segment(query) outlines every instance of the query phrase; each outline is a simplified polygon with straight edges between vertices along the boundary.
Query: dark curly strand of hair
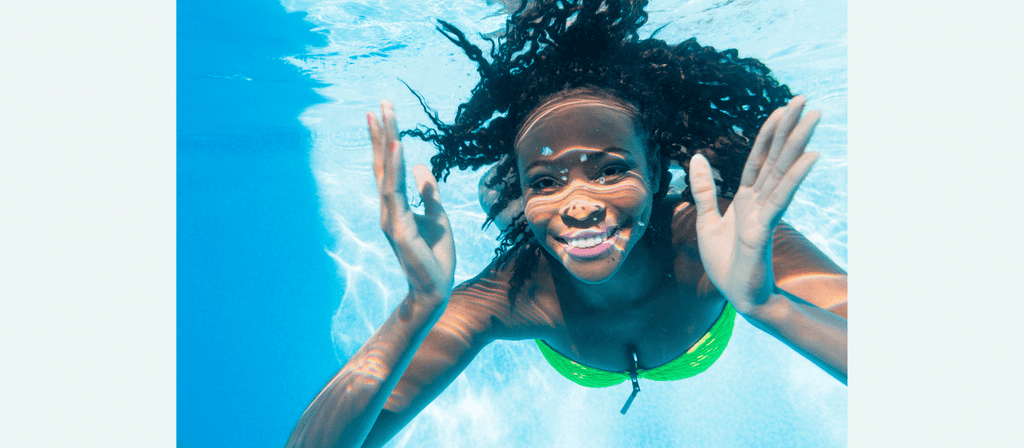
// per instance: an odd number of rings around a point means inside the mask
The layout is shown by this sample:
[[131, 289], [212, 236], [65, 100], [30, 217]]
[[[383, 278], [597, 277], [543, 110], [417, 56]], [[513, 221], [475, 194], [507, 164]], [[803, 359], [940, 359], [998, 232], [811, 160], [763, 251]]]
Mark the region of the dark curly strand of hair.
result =
[[[502, 186], [500, 198], [488, 212], [485, 226], [513, 200], [522, 195], [514, 161], [514, 140], [523, 121], [544, 99], [571, 89], [583, 88], [603, 91], [635, 106], [639, 111], [637, 123], [650, 148], [658, 148], [663, 172], [656, 199], [665, 196], [670, 182], [669, 161], [675, 161], [688, 173], [690, 157], [702, 153], [721, 174], [720, 194], [731, 198], [738, 186], [746, 157], [763, 122], [773, 110], [784, 105], [792, 96], [789, 88], [772, 77], [768, 68], [755, 58], [739, 58], [736, 50], [719, 51], [699, 45], [694, 38], [673, 46], [654, 38], [640, 40], [637, 31], [647, 21], [646, 0], [538, 0], [527, 9], [525, 1], [508, 19], [504, 36], [492, 42], [489, 62], [456, 26], [439, 20], [438, 31], [464, 51], [477, 65], [481, 80], [472, 90], [470, 100], [459, 106], [453, 125], [445, 124], [417, 93], [416, 95], [435, 128], [420, 127], [402, 132], [432, 143], [439, 151], [431, 160], [434, 177], [445, 180], [451, 168], [474, 169], [499, 161], [503, 155], [510, 155], [488, 187]], [[525, 250], [533, 236], [521, 214], [502, 235], [495, 256], [500, 265], [531, 251]], [[536, 260], [517, 263], [512, 283], [517, 287], [535, 266]], [[687, 190], [684, 198], [693, 201]]]

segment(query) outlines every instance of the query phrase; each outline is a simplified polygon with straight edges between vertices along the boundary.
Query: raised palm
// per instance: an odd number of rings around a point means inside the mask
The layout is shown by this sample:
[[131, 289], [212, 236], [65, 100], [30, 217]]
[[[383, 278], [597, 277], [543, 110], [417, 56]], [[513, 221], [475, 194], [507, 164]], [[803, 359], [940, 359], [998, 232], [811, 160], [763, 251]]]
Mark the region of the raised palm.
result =
[[441, 203], [437, 183], [429, 169], [422, 165], [414, 166], [413, 171], [424, 206], [424, 215], [416, 214], [410, 209], [406, 191], [404, 158], [393, 107], [389, 101], [383, 100], [381, 104], [381, 123], [372, 112], [367, 116], [373, 149], [373, 168], [380, 200], [380, 219], [381, 227], [399, 260], [409, 284], [410, 292], [428, 305], [445, 305], [452, 289], [455, 264], [455, 252], [450, 223]]
[[790, 203], [797, 189], [810, 170], [818, 156], [816, 152], [805, 152], [805, 148], [820, 117], [820, 112], [814, 110], [801, 118], [805, 97], [799, 96], [792, 99], [787, 106], [774, 111], [764, 124], [755, 142], [744, 168], [739, 188], [725, 214], [720, 214], [714, 182], [707, 159], [700, 155], [694, 156], [690, 163], [692, 188], [697, 210], [698, 243], [705, 270], [710, 279], [740, 313], [746, 314], [765, 302], [773, 292], [775, 287], [771, 261], [771, 240], [774, 229]]

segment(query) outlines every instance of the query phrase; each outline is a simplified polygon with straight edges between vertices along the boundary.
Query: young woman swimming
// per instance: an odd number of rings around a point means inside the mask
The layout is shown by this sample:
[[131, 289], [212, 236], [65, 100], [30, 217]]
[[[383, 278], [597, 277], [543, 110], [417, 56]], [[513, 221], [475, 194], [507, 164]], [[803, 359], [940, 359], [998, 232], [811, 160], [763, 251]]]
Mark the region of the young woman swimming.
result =
[[[698, 374], [712, 364], [727, 344], [736, 312], [846, 383], [845, 273], [780, 218], [818, 155], [804, 149], [821, 114], [803, 111], [804, 98], [792, 98], [760, 62], [687, 42], [673, 47], [655, 39], [639, 40], [635, 31], [646, 21], [645, 0], [544, 0], [511, 14], [506, 35], [488, 60], [454, 27], [442, 21], [440, 30], [478, 64], [481, 80], [450, 126], [424, 105], [436, 128], [404, 132], [434, 142], [440, 153], [431, 159], [433, 171], [420, 164], [412, 169], [425, 207], [423, 216], [409, 210], [402, 148], [393, 105], [383, 100], [380, 118], [367, 114], [381, 205], [381, 225], [408, 279], [409, 292], [394, 312], [321, 392], [299, 420], [288, 446], [382, 446], [451, 383], [485, 345], [496, 340], [534, 339], [547, 360], [564, 376], [584, 386], [599, 387], [632, 380], [635, 396], [640, 379], [675, 380]], [[455, 245], [436, 185], [452, 167], [473, 168], [496, 163], [483, 186], [489, 221], [497, 220], [504, 233], [494, 261], [476, 277], [454, 288]], [[680, 194], [668, 195], [670, 163], [684, 167], [689, 188]]]

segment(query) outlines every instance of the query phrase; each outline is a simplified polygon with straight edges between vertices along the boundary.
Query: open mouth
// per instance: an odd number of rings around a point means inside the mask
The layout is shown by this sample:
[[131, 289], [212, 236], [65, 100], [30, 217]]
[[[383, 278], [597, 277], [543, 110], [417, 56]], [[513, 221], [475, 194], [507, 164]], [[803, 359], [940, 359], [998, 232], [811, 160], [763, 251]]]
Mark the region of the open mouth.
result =
[[605, 229], [603, 232], [595, 234], [584, 235], [566, 239], [556, 238], [562, 243], [574, 248], [583, 248], [583, 249], [595, 247], [611, 237], [613, 237], [619, 234], [621, 230], [619, 227]]
[[577, 258], [593, 258], [602, 255], [613, 247], [616, 237], [621, 233], [622, 227], [611, 227], [598, 231], [586, 231], [580, 232], [571, 237], [555, 237], [555, 240], [563, 244], [567, 253]]

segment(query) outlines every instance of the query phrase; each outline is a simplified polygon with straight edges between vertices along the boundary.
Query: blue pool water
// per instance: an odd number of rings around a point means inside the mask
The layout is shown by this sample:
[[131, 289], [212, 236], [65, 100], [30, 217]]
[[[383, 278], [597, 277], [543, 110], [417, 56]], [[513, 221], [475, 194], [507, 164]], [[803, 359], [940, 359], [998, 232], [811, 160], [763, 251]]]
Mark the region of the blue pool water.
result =
[[329, 239], [319, 215], [316, 189], [309, 170], [309, 133], [296, 118], [304, 108], [325, 100], [312, 90], [317, 84], [280, 59], [325, 42], [299, 14], [288, 14], [277, 1], [222, 0], [215, 3], [186, 0], [177, 3], [177, 246], [177, 438], [179, 447], [282, 447], [296, 419], [337, 365], [329, 335], [330, 317], [338, 302], [339, 290], [332, 263], [323, 250]]
[[[228, 1], [212, 6], [192, 1], [179, 1], [178, 264], [178, 442], [183, 447], [282, 446], [299, 415], [330, 377], [388, 315], [404, 293], [405, 281], [380, 230], [364, 116], [383, 96], [395, 102], [403, 129], [427, 121], [399, 78], [415, 88], [448, 120], [476, 82], [475, 70], [460, 52], [433, 30], [435, 18], [452, 22], [473, 37], [502, 27], [501, 5], [482, 1], [403, 0], [399, 2], [285, 0], [280, 3]], [[390, 443], [394, 447], [473, 446], [739, 446], [826, 447], [846, 445], [847, 388], [775, 340], [739, 319], [731, 346], [709, 371], [685, 382], [647, 383], [626, 417], [617, 413], [629, 392], [629, 385], [596, 390], [576, 386], [556, 374], [529, 343], [492, 343], [445, 392]], [[696, 36], [700, 43], [762, 59], [795, 92], [810, 95], [809, 105], [825, 112], [811, 147], [823, 154], [785, 218], [842, 266], [846, 267], [846, 2], [782, 0], [653, 2], [648, 9], [652, 17], [640, 36], [668, 23], [657, 37], [673, 42]], [[479, 231], [484, 216], [475, 198], [479, 172], [454, 172], [440, 190], [454, 227], [458, 260], [457, 282], [475, 275], [491, 259], [495, 230]], [[412, 140], [407, 142], [407, 166], [428, 161], [431, 148]]]

